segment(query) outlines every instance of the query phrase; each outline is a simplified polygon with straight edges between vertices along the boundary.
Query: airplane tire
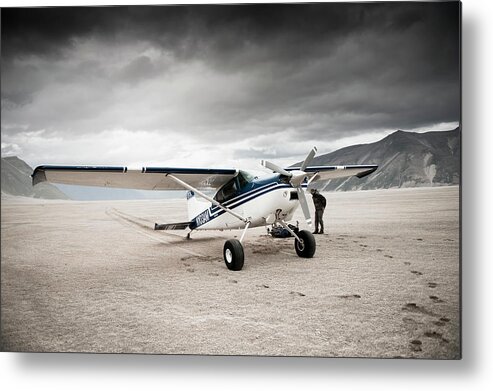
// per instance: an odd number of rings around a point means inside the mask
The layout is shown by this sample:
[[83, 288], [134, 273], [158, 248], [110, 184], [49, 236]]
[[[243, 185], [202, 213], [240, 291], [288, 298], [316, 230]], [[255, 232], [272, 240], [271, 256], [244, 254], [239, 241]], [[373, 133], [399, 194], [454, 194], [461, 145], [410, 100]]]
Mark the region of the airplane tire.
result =
[[244, 264], [244, 252], [243, 247], [240, 241], [236, 239], [231, 239], [226, 241], [224, 246], [223, 253], [224, 258], [226, 265], [229, 270], [237, 271], [241, 270]]
[[301, 242], [297, 239], [295, 239], [295, 249], [298, 256], [304, 258], [312, 258], [315, 253], [316, 247], [316, 242], [314, 237], [312, 233], [306, 230], [300, 230], [297, 234], [301, 241]]

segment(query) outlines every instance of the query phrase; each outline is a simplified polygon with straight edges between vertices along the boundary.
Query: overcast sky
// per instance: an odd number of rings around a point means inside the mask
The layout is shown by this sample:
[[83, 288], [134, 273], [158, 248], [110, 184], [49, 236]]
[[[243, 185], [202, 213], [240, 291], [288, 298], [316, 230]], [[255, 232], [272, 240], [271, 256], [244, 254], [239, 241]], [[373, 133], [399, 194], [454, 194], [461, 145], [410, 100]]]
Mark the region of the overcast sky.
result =
[[423, 131], [454, 129], [460, 119], [459, 4], [455, 2], [406, 3], [179, 6], [155, 6], [94, 8], [2, 9], [1, 110], [2, 156], [16, 154], [33, 166], [40, 164], [93, 164], [236, 167], [257, 168], [259, 159], [267, 158], [281, 164], [291, 164], [301, 159], [315, 144], [321, 154], [351, 144], [374, 141], [398, 129]]

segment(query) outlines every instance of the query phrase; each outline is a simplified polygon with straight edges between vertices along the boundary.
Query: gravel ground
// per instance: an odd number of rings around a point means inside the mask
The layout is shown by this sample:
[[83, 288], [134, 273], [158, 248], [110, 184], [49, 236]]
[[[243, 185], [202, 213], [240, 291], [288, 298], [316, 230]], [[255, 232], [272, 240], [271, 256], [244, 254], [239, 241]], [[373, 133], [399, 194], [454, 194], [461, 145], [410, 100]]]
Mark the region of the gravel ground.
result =
[[[6, 351], [83, 352], [123, 352], [177, 354], [361, 357], [391, 357], [455, 359], [460, 357], [459, 256], [459, 187], [427, 188], [327, 193], [326, 235], [317, 235], [317, 250], [314, 258], [307, 260], [296, 257], [292, 239], [271, 239], [263, 228], [249, 229], [245, 242], [245, 267], [239, 272], [228, 271], [222, 259], [222, 247], [226, 239], [240, 236], [240, 231], [196, 232], [190, 241], [184, 240], [184, 232], [153, 231], [154, 222], [186, 221], [186, 204], [185, 200], [92, 202], [34, 200], [17, 197], [1, 197], [1, 349]], [[300, 209], [295, 217], [302, 221]]]

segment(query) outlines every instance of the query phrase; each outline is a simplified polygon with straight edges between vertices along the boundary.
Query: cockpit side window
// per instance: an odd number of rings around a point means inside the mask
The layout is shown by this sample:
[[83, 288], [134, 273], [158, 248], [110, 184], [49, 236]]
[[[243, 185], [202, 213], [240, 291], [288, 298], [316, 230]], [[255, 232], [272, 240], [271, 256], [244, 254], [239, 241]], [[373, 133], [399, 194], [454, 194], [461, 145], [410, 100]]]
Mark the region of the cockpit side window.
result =
[[238, 188], [236, 182], [236, 178], [233, 178], [228, 182], [217, 192], [215, 197], [213, 198], [218, 202], [222, 203], [232, 198], [237, 194], [238, 190]]

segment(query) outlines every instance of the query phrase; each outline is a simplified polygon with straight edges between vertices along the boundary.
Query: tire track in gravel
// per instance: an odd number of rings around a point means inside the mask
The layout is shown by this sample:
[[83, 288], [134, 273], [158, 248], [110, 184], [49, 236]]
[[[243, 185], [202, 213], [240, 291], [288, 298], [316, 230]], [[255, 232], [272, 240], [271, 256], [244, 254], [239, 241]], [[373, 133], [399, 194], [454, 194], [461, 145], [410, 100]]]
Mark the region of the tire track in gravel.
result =
[[171, 245], [180, 250], [188, 254], [199, 257], [201, 257], [204, 255], [180, 246], [168, 240], [165, 240], [161, 235], [163, 233], [165, 237], [172, 238], [170, 237], [184, 239], [182, 236], [174, 234], [161, 232], [161, 230], [159, 237], [152, 228], [145, 224], [137, 222], [136, 220], [146, 221], [143, 219], [135, 218], [134, 216], [130, 217], [125, 216], [123, 213], [113, 208], [105, 211], [108, 216], [121, 224], [135, 229], [136, 232], [153, 240], [167, 245]]

